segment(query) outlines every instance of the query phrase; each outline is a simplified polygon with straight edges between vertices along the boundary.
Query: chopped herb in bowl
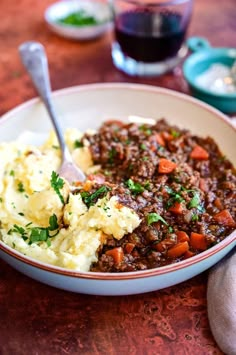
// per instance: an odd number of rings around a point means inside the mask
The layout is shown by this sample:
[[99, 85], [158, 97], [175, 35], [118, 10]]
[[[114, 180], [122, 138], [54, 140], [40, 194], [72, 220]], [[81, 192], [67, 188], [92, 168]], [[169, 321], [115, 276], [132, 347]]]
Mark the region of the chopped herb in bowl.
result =
[[60, 18], [57, 22], [60, 24], [66, 25], [77, 26], [85, 26], [98, 25], [100, 22], [91, 14], [82, 9], [75, 12], [69, 14], [64, 17]]

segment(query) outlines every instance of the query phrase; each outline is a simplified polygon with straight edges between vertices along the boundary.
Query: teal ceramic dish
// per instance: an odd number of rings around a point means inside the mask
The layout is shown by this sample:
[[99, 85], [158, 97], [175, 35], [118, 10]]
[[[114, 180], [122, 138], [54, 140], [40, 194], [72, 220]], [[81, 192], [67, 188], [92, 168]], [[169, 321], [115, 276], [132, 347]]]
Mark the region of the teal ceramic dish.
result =
[[191, 37], [187, 42], [188, 48], [194, 53], [189, 56], [185, 61], [183, 65], [183, 72], [185, 79], [188, 83], [190, 88], [193, 95], [199, 99], [204, 101], [213, 106], [224, 112], [229, 114], [236, 113], [236, 91], [232, 93], [214, 93], [211, 91], [198, 85], [197, 80], [198, 76], [210, 68], [212, 64], [219, 63], [231, 67], [236, 59], [236, 48], [215, 48], [211, 47], [208, 41], [202, 38], [198, 37]]

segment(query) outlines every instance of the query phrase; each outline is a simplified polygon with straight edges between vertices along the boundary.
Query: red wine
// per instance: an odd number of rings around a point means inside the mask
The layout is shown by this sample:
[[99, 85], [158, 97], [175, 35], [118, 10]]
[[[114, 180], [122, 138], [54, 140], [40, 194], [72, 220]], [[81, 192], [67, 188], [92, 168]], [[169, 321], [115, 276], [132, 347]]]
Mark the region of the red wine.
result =
[[115, 22], [115, 31], [116, 39], [120, 46], [124, 54], [138, 61], [147, 62], [158, 62], [175, 56], [180, 48], [184, 40], [187, 26], [186, 22], [183, 27], [181, 19], [181, 15], [177, 13], [167, 12], [155, 12], [145, 7], [143, 7], [137, 10], [128, 11], [119, 15]]

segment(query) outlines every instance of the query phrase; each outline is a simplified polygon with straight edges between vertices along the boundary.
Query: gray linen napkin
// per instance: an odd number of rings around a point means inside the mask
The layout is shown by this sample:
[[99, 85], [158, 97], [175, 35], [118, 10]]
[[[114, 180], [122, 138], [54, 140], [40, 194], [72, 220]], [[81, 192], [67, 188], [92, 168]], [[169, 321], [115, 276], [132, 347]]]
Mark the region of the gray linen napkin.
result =
[[210, 325], [212, 333], [218, 345], [223, 352], [228, 355], [236, 355], [236, 248], [234, 248], [232, 252], [228, 255], [211, 270], [209, 274], [207, 293], [208, 315]]

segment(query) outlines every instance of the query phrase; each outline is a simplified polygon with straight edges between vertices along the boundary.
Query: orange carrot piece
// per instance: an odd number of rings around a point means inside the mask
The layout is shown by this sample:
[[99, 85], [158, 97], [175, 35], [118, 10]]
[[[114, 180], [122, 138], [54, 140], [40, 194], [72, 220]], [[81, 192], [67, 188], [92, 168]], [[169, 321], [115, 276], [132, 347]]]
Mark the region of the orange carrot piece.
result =
[[155, 138], [158, 144], [162, 146], [165, 146], [165, 142], [163, 138], [160, 134], [156, 133]]
[[161, 158], [159, 162], [158, 171], [159, 173], [163, 173], [167, 174], [170, 173], [176, 168], [177, 164], [167, 159], [163, 158]]
[[135, 244], [131, 243], [126, 243], [125, 246], [125, 252], [129, 254], [132, 252], [135, 246]]
[[90, 192], [89, 191], [91, 190], [93, 183], [89, 180], [88, 180], [84, 183], [83, 187], [84, 191]]
[[189, 250], [188, 251], [184, 253], [183, 257], [185, 258], [183, 259], [187, 259], [190, 258], [195, 255], [195, 253]]
[[183, 242], [185, 241], [189, 242], [189, 237], [187, 233], [183, 231], [177, 231], [176, 233], [177, 237], [177, 241], [179, 242]]
[[190, 244], [193, 248], [198, 250], [202, 250], [202, 251], [207, 249], [206, 235], [205, 237], [205, 235], [193, 232], [192, 232], [190, 236]]
[[175, 202], [168, 210], [176, 214], [180, 214], [181, 215], [183, 211], [183, 205], [181, 203], [177, 202]]
[[218, 198], [217, 197], [214, 201], [214, 205], [220, 210], [223, 210], [223, 205], [220, 199]]
[[216, 221], [220, 224], [222, 224], [226, 226], [234, 226], [235, 224], [235, 222], [229, 211], [226, 209], [221, 211], [215, 215], [214, 216], [215, 221]]
[[168, 248], [167, 255], [168, 257], [173, 258], [179, 257], [186, 253], [189, 249], [189, 245], [187, 241], [186, 241], [177, 244], [169, 249]]
[[124, 257], [124, 253], [122, 248], [121, 247], [117, 247], [115, 248], [114, 248], [110, 250], [106, 251], [106, 255], [107, 255], [111, 256], [114, 260], [115, 264], [119, 264], [121, 261], [122, 263], [122, 261]]
[[166, 239], [154, 245], [153, 248], [154, 248], [158, 251], [161, 252], [165, 251], [167, 248], [171, 247], [175, 244], [174, 240], [170, 239]]
[[209, 154], [205, 149], [198, 145], [196, 145], [193, 149], [191, 153], [190, 152], [190, 156], [192, 159], [201, 160], [207, 160], [209, 158]]
[[172, 140], [173, 140], [174, 137], [169, 133], [167, 131], [163, 131], [161, 134], [164, 140], [168, 142]]

